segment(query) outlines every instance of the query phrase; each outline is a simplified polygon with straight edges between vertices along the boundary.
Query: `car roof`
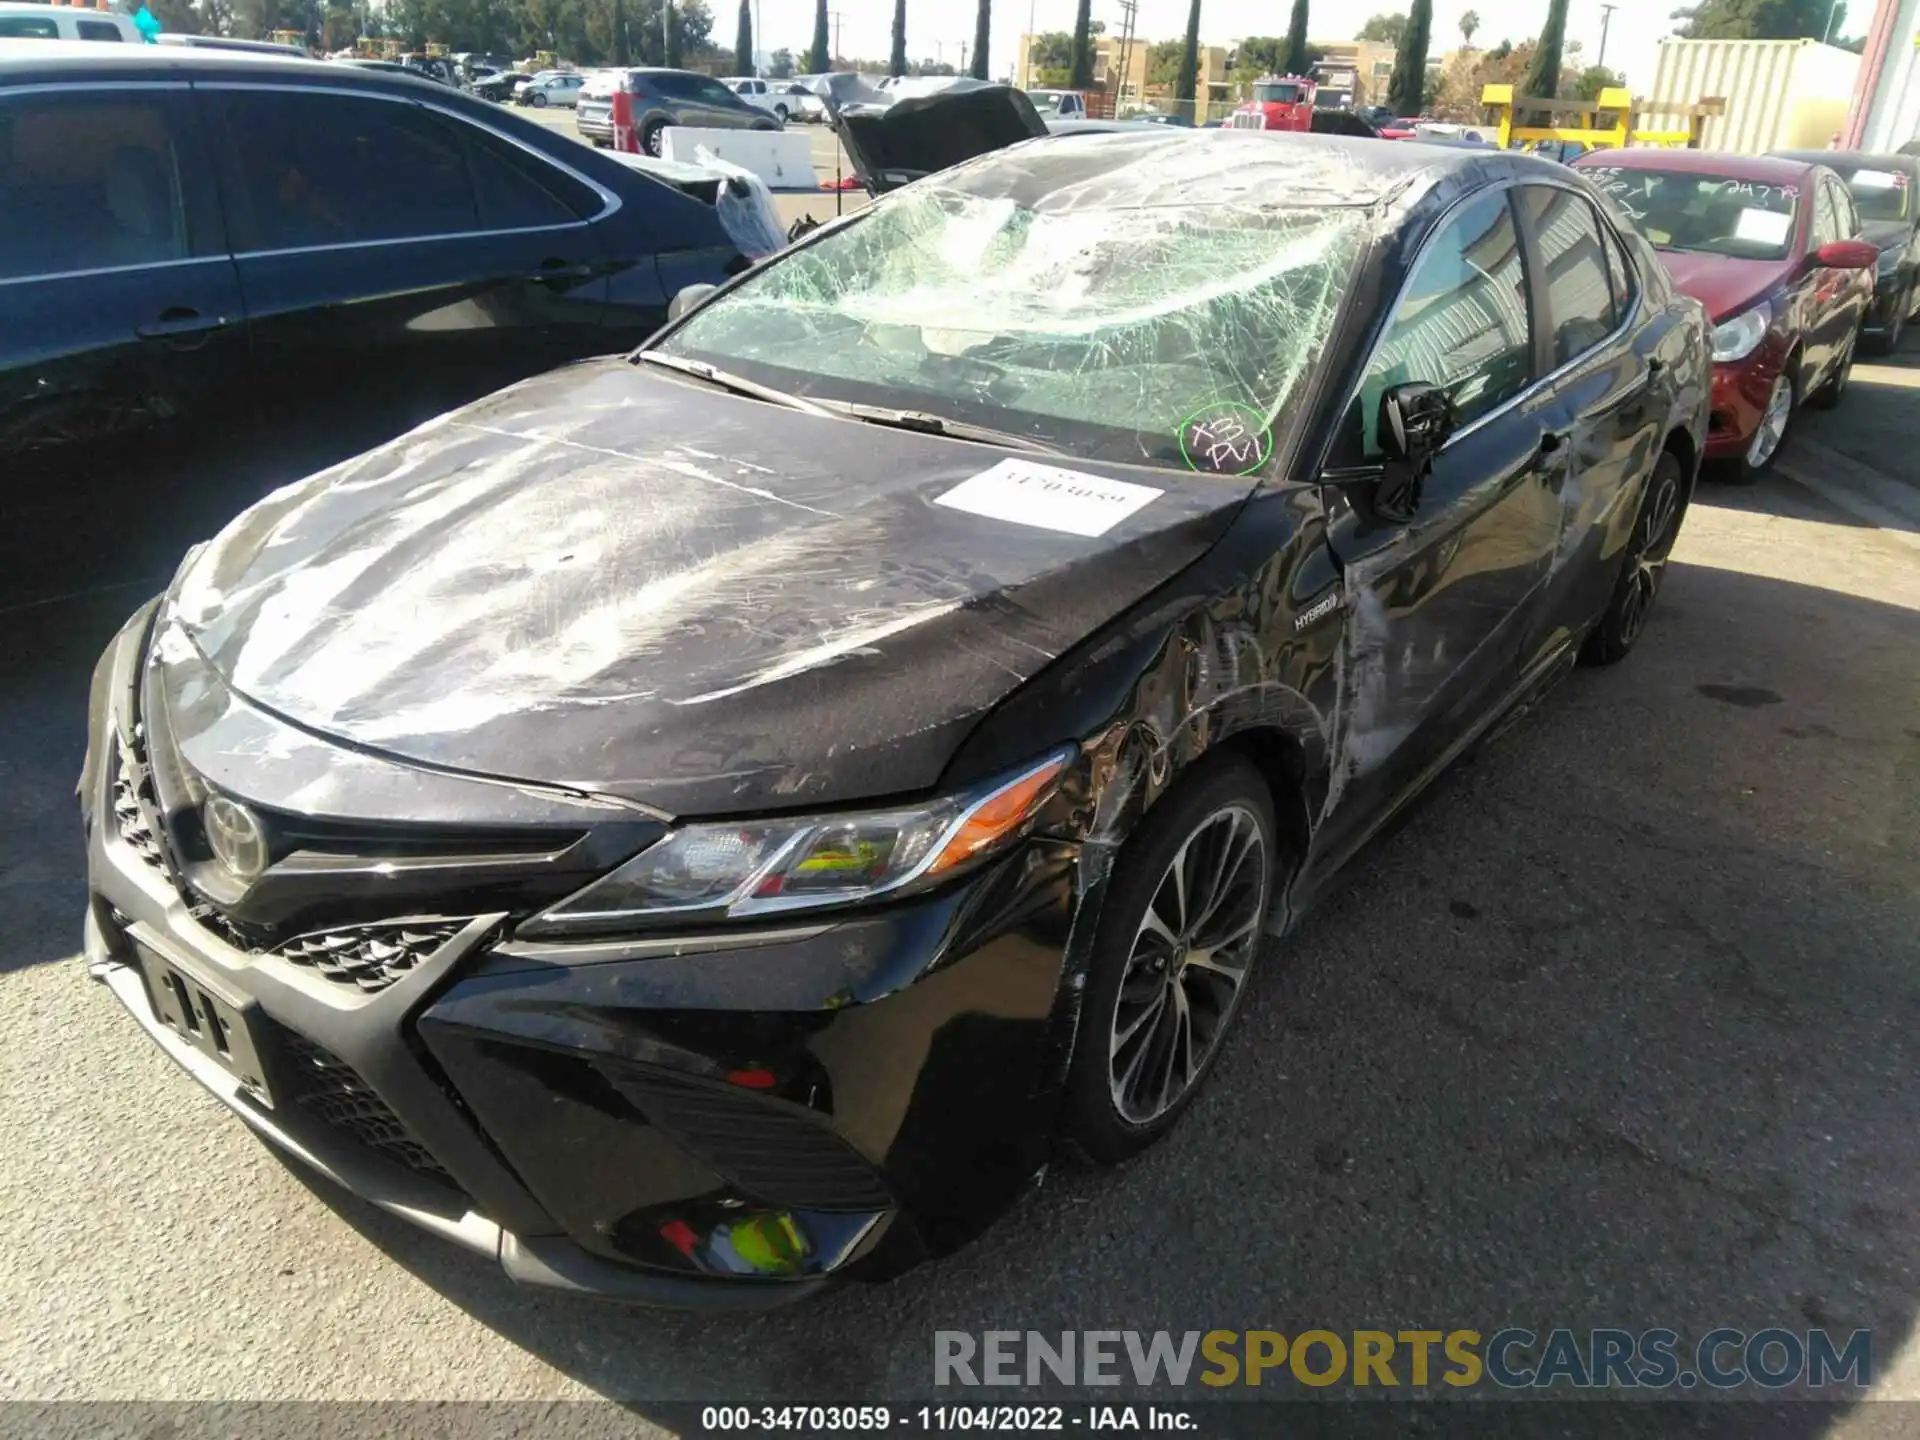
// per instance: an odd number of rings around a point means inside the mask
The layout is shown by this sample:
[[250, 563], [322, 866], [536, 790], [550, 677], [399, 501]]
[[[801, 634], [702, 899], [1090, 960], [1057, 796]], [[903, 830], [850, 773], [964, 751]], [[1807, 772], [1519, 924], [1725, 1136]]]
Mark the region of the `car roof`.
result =
[[[1368, 137], [1229, 129], [1215, 130], [1144, 124], [1123, 131], [1102, 129], [1056, 134], [1013, 151], [997, 151], [971, 163], [991, 166], [1002, 156], [1013, 171], [1035, 166], [1035, 156], [1046, 155], [1049, 189], [1068, 189], [1113, 173], [1116, 159], [1125, 156], [1161, 181], [1191, 165], [1195, 174], [1213, 177], [1214, 191], [1181, 195], [1182, 206], [1258, 203], [1262, 208], [1325, 205], [1369, 207], [1407, 190], [1425, 191], [1446, 180], [1458, 185], [1526, 178], [1564, 183], [1565, 167], [1536, 157], [1490, 147], [1391, 142]], [[1085, 176], [1075, 175], [1075, 157], [1084, 163]], [[1089, 192], [1105, 186], [1088, 183]]]
[[177, 45], [103, 45], [97, 42], [29, 39], [0, 39], [0, 82], [16, 79], [57, 80], [65, 76], [95, 80], [105, 77], [139, 78], [185, 71], [285, 76], [292, 71], [327, 77], [334, 83], [363, 84], [370, 87], [421, 86], [441, 95], [447, 88], [417, 75], [372, 68], [368, 64], [314, 59], [296, 54]]
[[1812, 167], [1806, 160], [1686, 149], [1645, 148], [1623, 149], [1614, 148], [1592, 151], [1573, 162], [1578, 169], [1599, 168], [1648, 169], [1691, 174], [1701, 174], [1782, 186], [1795, 186], [1805, 179]]
[[1810, 164], [1823, 164], [1838, 168], [1858, 169], [1884, 168], [1911, 173], [1920, 170], [1920, 156], [1890, 152], [1782, 150], [1771, 152], [1776, 157], [1799, 161]]

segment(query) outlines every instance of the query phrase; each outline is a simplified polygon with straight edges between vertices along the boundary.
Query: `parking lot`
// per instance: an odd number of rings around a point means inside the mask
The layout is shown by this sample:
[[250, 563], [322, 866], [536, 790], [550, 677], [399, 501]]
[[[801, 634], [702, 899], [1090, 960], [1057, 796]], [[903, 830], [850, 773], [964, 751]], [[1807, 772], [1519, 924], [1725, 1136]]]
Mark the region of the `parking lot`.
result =
[[[1920, 1003], [1920, 341], [1860, 367], [1839, 410], [1804, 416], [1779, 473], [1750, 490], [1701, 486], [1646, 638], [1623, 666], [1577, 673], [1360, 856], [1329, 901], [1269, 955], [1208, 1091], [1168, 1142], [1116, 1172], [1061, 1169], [978, 1243], [896, 1281], [753, 1317], [688, 1318], [529, 1295], [489, 1268], [279, 1161], [150, 1046], [75, 954], [85, 885], [73, 789], [93, 659], [126, 614], [165, 583], [182, 549], [268, 490], [357, 447], [358, 431], [300, 416], [234, 417], [231, 433], [105, 465], [57, 493], [9, 491], [0, 592], [0, 878], [12, 922], [0, 947], [0, 1228], [0, 1396], [18, 1398], [622, 1399], [635, 1407], [686, 1399], [850, 1400], [928, 1395], [934, 1330], [1619, 1327], [1869, 1329], [1878, 1394], [1920, 1400], [1920, 1222], [1915, 1039]], [[782, 198], [783, 214], [832, 214], [828, 195]], [[1808, 1411], [1798, 1434], [1847, 1433], [1849, 1422]], [[832, 136], [815, 129], [816, 164], [831, 174]]]

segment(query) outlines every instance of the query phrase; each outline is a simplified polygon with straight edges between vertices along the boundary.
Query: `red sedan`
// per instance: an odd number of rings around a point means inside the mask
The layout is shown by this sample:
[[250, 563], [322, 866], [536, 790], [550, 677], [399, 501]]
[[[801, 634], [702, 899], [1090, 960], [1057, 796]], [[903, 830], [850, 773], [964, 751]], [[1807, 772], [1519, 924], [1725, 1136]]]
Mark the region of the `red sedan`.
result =
[[1861, 239], [1862, 225], [1844, 183], [1824, 165], [1781, 159], [1684, 150], [1638, 149], [1593, 152], [1573, 162], [1650, 240], [1681, 290], [1704, 303], [1713, 322], [1714, 379], [1707, 455], [1732, 479], [1749, 482], [1774, 462], [1799, 404], [1832, 405], [1844, 392], [1872, 297], [1876, 247]]

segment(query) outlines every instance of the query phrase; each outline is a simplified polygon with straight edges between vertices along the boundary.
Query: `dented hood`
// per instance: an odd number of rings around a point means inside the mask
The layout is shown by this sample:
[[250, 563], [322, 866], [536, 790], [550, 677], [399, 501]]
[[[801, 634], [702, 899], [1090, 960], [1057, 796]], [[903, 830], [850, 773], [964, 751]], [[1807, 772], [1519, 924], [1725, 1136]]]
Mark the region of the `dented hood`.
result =
[[903, 99], [882, 110], [858, 110], [839, 115], [836, 126], [857, 175], [872, 193], [884, 193], [935, 172], [1023, 141], [1047, 136], [1049, 130], [1024, 92], [1005, 85], [991, 85]]
[[[1252, 481], [1078, 464], [775, 408], [609, 358], [559, 370], [442, 417], [374, 451], [273, 494], [234, 521], [184, 568], [170, 602], [175, 618], [230, 687], [260, 708], [355, 746], [439, 767], [615, 794], [686, 816], [844, 802], [929, 789], [977, 719], [1064, 650], [1202, 555], [1250, 490]], [[1035, 750], [1064, 737], [1034, 735]]]

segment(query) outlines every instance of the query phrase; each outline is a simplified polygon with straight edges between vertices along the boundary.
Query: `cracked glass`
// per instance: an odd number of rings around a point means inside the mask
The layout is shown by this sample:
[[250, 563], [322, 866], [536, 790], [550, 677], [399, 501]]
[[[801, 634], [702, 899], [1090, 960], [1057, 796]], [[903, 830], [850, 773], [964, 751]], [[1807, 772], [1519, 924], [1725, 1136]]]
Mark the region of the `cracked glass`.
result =
[[1080, 457], [1181, 467], [1183, 422], [1209, 407], [1242, 406], [1271, 426], [1326, 348], [1369, 226], [1369, 211], [1358, 206], [1272, 199], [1169, 175], [1061, 165], [1057, 147], [1042, 163], [965, 166], [888, 196], [865, 217], [781, 258], [701, 310], [657, 348], [812, 399], [887, 406], [997, 428]]

